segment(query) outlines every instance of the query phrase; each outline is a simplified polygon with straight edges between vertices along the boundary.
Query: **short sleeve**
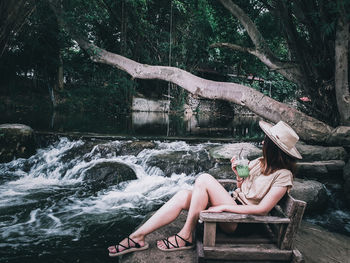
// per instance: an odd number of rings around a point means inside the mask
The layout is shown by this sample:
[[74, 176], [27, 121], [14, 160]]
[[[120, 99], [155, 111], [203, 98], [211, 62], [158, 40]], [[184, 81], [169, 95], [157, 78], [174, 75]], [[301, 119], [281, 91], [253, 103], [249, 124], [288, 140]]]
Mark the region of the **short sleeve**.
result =
[[287, 187], [290, 189], [293, 185], [293, 175], [291, 171], [283, 169], [284, 170], [280, 170], [280, 172], [275, 178], [274, 182], [272, 183], [272, 187]]

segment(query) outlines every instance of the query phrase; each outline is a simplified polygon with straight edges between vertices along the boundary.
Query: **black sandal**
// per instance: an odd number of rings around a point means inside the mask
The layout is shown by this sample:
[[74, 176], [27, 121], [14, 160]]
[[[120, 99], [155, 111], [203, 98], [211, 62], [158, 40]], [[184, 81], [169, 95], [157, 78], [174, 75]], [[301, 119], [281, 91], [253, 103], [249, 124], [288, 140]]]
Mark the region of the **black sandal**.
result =
[[[148, 249], [149, 245], [146, 241], [144, 246], [142, 246], [129, 237], [127, 237], [128, 242], [128, 246], [125, 246], [119, 243], [120, 244], [115, 245], [116, 251], [115, 253], [111, 253], [110, 251], [109, 255], [110, 257], [114, 257], [129, 253], [136, 251], [140, 251]], [[119, 247], [120, 246], [125, 249], [121, 250], [123, 251], [119, 251]], [[131, 240], [134, 244], [134, 246], [129, 245]]]
[[[192, 243], [186, 240], [177, 234], [175, 234], [175, 239], [176, 245], [172, 243], [168, 240], [170, 238], [162, 239], [162, 242], [165, 244], [166, 248], [161, 248], [157, 246], [158, 248], [159, 249], [163, 251], [173, 251], [186, 250], [191, 249], [195, 246]], [[185, 243], [185, 245], [180, 247], [178, 244], [177, 237], [184, 241]]]

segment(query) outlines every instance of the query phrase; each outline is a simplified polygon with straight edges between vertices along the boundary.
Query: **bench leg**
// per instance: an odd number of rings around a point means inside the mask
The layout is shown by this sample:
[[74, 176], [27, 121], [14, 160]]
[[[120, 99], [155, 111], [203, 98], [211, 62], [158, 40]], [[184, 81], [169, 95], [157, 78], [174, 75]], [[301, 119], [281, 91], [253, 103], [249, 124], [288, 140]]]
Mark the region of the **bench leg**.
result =
[[295, 249], [293, 250], [292, 259], [292, 263], [304, 263], [304, 259], [302, 255], [299, 250]]
[[215, 246], [216, 232], [216, 223], [214, 222], [204, 222], [204, 231], [203, 242], [203, 246], [207, 247], [211, 247]]

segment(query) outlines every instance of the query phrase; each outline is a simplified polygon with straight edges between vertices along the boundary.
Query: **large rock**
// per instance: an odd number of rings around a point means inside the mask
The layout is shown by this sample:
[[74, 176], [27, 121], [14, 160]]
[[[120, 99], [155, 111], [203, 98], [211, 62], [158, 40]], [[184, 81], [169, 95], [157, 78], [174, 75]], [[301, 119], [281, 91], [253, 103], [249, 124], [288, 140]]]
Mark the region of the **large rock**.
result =
[[107, 188], [109, 186], [118, 184], [124, 181], [130, 180], [137, 179], [136, 173], [132, 168], [125, 164], [117, 162], [111, 161], [106, 161], [104, 162], [98, 163], [93, 166], [84, 172], [83, 178], [87, 186], [89, 186], [91, 191], [95, 192], [101, 189]]
[[188, 174], [197, 173], [207, 171], [214, 166], [214, 162], [206, 150], [202, 150], [197, 152], [189, 151], [178, 151], [167, 153], [160, 154], [150, 157], [147, 161], [147, 166], [155, 166], [159, 168], [163, 171], [165, 176], [170, 176], [174, 173], [179, 174], [183, 173]]
[[347, 154], [344, 148], [342, 147], [329, 147], [313, 145], [307, 145], [303, 143], [298, 142], [296, 146], [303, 158], [302, 161], [304, 162], [309, 161], [318, 161], [339, 160], [346, 160], [347, 158]]
[[35, 153], [37, 144], [36, 145], [35, 135], [33, 129], [28, 126], [21, 124], [2, 124], [0, 127], [0, 162], [7, 162], [11, 161], [15, 158], [27, 158]]
[[312, 180], [295, 179], [293, 183], [293, 187], [291, 191], [291, 195], [295, 198], [307, 202], [306, 213], [311, 213], [315, 212], [320, 211], [326, 208], [328, 199], [326, 190], [323, 184], [319, 182]]
[[250, 143], [234, 143], [232, 144], [225, 144], [214, 148], [210, 150], [210, 155], [214, 158], [219, 162], [229, 162], [229, 161], [233, 156], [237, 156], [237, 158], [240, 152], [240, 156], [252, 160], [261, 156], [262, 156], [262, 150]]

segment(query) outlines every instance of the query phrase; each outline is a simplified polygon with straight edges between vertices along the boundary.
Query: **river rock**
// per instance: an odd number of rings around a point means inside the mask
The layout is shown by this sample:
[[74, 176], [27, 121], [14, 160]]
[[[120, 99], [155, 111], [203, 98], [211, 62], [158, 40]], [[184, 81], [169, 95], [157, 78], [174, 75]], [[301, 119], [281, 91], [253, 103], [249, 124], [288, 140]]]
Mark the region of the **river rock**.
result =
[[333, 130], [332, 131], [328, 139], [328, 143], [332, 145], [339, 145], [346, 146], [350, 146], [350, 127], [348, 126], [339, 126]]
[[107, 161], [98, 163], [93, 166], [84, 172], [84, 181], [91, 182], [96, 186], [98, 184], [98, 188], [104, 188], [109, 186], [118, 184], [124, 181], [137, 179], [136, 173], [132, 168], [125, 164], [113, 161]]
[[349, 160], [344, 167], [343, 171], [344, 185], [344, 193], [346, 201], [347, 199], [347, 204], [349, 208], [350, 206], [350, 160]]
[[219, 162], [229, 162], [230, 160], [233, 156], [238, 156], [241, 151], [241, 157], [244, 157], [250, 160], [252, 160], [262, 156], [262, 150], [250, 143], [233, 143], [231, 144], [225, 144], [214, 148], [210, 150], [210, 155], [214, 158]]
[[223, 164], [219, 163], [215, 165], [215, 166], [208, 170], [208, 173], [212, 175], [214, 178], [219, 179], [235, 179], [236, 177], [229, 164]]
[[328, 199], [326, 190], [323, 184], [319, 182], [312, 180], [295, 179], [293, 183], [293, 187], [291, 191], [291, 195], [295, 198], [307, 202], [306, 210], [305, 213], [311, 213], [323, 210], [327, 207], [327, 203]]
[[314, 179], [320, 179], [320, 180], [328, 178], [336, 179], [340, 180], [342, 176], [345, 163], [343, 160], [330, 160], [326, 161], [304, 162], [297, 162], [296, 176], [301, 178]]
[[147, 149], [153, 149], [157, 146], [156, 145], [154, 142], [150, 141], [129, 141], [122, 145], [117, 153], [119, 154], [117, 155], [133, 155], [137, 156], [142, 150]]
[[209, 153], [205, 150], [202, 150], [197, 152], [189, 151], [177, 151], [168, 153], [158, 154], [151, 157], [147, 160], [147, 166], [155, 166], [159, 168], [163, 171], [165, 176], [170, 176], [174, 173], [179, 174], [184, 173], [188, 175], [205, 171], [206, 172], [213, 167], [215, 163], [213, 159], [209, 157]]
[[339, 160], [345, 160], [347, 159], [347, 155], [346, 150], [342, 147], [329, 147], [314, 145], [307, 145], [301, 142], [298, 142], [296, 146], [296, 147], [301, 154], [303, 158], [302, 161], [305, 162], [318, 161]]
[[33, 129], [31, 127], [21, 124], [2, 124], [0, 127], [0, 162], [7, 162], [11, 161], [15, 158], [27, 158], [34, 154], [37, 146]]
[[89, 146], [84, 146], [86, 147], [84, 148], [89, 147], [92, 149], [90, 154], [87, 156], [85, 160], [88, 161], [95, 155], [100, 155], [101, 157], [105, 157], [113, 155], [117, 156], [126, 155], [137, 155], [143, 150], [147, 148], [152, 149], [156, 147], [156, 143], [149, 141], [111, 141], [113, 142], [101, 143], [92, 142], [93, 144], [90, 143]]

